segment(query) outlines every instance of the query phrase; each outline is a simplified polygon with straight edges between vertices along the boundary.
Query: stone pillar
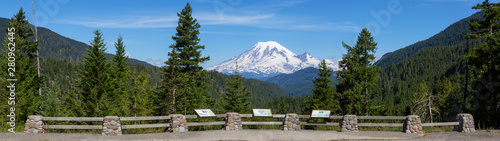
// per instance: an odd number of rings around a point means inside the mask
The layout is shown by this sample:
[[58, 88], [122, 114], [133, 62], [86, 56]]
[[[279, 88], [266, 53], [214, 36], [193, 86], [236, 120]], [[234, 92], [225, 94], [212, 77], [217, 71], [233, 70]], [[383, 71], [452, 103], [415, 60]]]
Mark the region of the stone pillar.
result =
[[243, 130], [242, 126], [241, 117], [238, 113], [234, 113], [230, 112], [232, 113], [226, 113], [227, 116], [226, 117], [224, 120], [226, 121], [224, 128], [226, 130]]
[[121, 127], [120, 118], [117, 116], [105, 116], [103, 120], [102, 131], [102, 136], [120, 136], [122, 135], [122, 131]]
[[29, 118], [27, 119], [25, 124], [24, 133], [43, 133], [45, 131], [43, 127], [44, 125], [43, 121], [42, 120], [43, 116], [39, 115], [32, 115], [27, 117]]
[[186, 119], [184, 115], [178, 114], [174, 114], [170, 115], [171, 119], [169, 121], [170, 126], [169, 127], [167, 131], [173, 133], [181, 133], [188, 132], [188, 127], [186, 123]]
[[283, 122], [284, 130], [284, 131], [293, 130], [297, 131], [301, 130], [299, 118], [297, 114], [293, 113], [287, 113], [285, 117], [285, 121]]
[[456, 122], [459, 122], [459, 125], [454, 126], [454, 129], [452, 130], [464, 133], [474, 133], [475, 131], [474, 119], [472, 115], [468, 113], [461, 113], [456, 116]]
[[419, 116], [417, 115], [408, 115], [404, 124], [404, 131], [407, 133], [415, 133], [421, 135], [425, 134], [423, 133], [422, 124]]
[[343, 116], [343, 120], [340, 124], [341, 128], [341, 132], [356, 132], [360, 131], [358, 129], [358, 125], [357, 116], [355, 115], [345, 115]]

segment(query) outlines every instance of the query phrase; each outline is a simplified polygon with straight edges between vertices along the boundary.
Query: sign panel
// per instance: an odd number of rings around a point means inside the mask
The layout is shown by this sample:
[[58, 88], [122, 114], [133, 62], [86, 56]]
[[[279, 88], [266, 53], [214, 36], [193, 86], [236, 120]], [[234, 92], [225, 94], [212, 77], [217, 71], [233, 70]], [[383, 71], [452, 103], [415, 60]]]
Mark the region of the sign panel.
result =
[[329, 118], [330, 116], [330, 110], [314, 110], [311, 112], [311, 116], [309, 117], [314, 118]]
[[212, 109], [195, 109], [195, 111], [199, 118], [213, 117], [217, 117], [216, 116], [211, 110]]
[[253, 116], [256, 117], [272, 117], [272, 114], [271, 109], [253, 109]]

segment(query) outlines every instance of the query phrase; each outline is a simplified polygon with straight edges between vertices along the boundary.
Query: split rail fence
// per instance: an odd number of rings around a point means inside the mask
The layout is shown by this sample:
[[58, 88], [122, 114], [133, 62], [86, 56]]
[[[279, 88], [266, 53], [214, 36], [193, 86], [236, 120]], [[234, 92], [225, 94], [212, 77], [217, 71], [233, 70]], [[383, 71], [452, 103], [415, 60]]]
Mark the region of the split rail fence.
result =
[[[225, 113], [227, 114], [216, 114], [214, 118], [224, 118], [224, 121], [200, 122], [187, 122], [188, 119], [193, 119], [200, 118], [196, 115], [182, 115], [176, 114], [165, 116], [133, 117], [118, 117], [114, 116], [98, 117], [45, 117], [36, 115], [29, 116], [26, 122], [25, 129], [25, 133], [47, 133], [49, 129], [79, 129], [102, 130], [102, 135], [107, 136], [122, 135], [122, 129], [157, 128], [166, 128], [166, 131], [175, 133], [180, 132], [187, 132], [189, 126], [198, 126], [221, 125], [223, 130], [243, 130], [242, 125], [282, 125], [284, 130], [300, 130], [302, 126], [306, 125], [313, 126], [341, 126], [341, 132], [358, 131], [358, 127], [403, 127], [403, 132], [412, 133], [423, 134], [422, 127], [429, 126], [454, 126], [454, 130], [461, 132], [474, 132], [474, 122], [472, 115], [465, 113], [458, 114], [455, 122], [421, 123], [420, 117], [415, 115], [403, 116], [358, 116], [354, 115], [334, 116], [328, 117], [334, 121], [341, 121], [339, 122], [302, 122], [298, 119], [309, 119], [311, 115], [299, 115], [291, 113], [287, 114], [275, 114], [271, 117], [262, 117], [265, 118], [270, 118], [285, 119], [282, 121], [241, 121], [241, 118], [248, 118], [255, 117], [251, 114]], [[47, 121], [56, 122], [70, 121], [73, 122], [102, 122], [102, 125], [46, 125]], [[156, 121], [167, 121], [167, 123], [149, 124], [121, 125], [121, 121]], [[402, 123], [358, 123], [358, 120], [402, 120]]]

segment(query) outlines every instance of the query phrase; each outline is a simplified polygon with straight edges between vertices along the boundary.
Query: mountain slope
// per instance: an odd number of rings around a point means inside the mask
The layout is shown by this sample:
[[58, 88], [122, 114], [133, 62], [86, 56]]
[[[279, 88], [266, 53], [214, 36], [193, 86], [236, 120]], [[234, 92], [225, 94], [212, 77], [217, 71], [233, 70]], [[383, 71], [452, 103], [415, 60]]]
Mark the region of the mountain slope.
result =
[[[86, 52], [87, 45], [83, 43], [60, 35], [48, 29], [39, 27], [38, 29], [40, 44], [40, 52], [41, 58], [40, 63], [42, 67], [41, 69], [41, 73], [45, 78], [43, 90], [44, 93], [54, 92], [54, 91], [62, 95], [66, 95], [75, 90], [75, 81], [79, 81], [78, 79], [77, 72], [83, 68], [83, 56]], [[271, 107], [272, 103], [270, 101], [277, 97], [286, 96], [287, 94], [285, 91], [275, 84], [254, 79], [243, 79], [243, 84], [247, 86], [249, 91], [251, 91], [251, 104], [255, 107]], [[129, 62], [132, 75], [129, 79], [134, 79], [141, 71], [145, 71], [151, 79], [151, 89], [153, 90], [157, 86], [161, 85], [161, 80], [163, 76], [161, 73], [162, 69], [158, 67], [145, 62], [129, 58], [128, 61]], [[233, 76], [211, 71], [207, 73], [212, 85], [211, 89], [208, 90], [213, 99], [217, 101], [223, 94], [227, 85], [226, 79], [233, 79]], [[10, 20], [4, 18], [0, 18], [0, 37], [1, 39], [0, 43], [4, 42], [5, 33], [4, 29], [7, 28], [7, 24]], [[112, 57], [111, 53], [106, 55], [108, 58]], [[3, 49], [3, 45], [0, 45], [0, 49]]]
[[[441, 111], [441, 118], [446, 121], [452, 121], [459, 110], [460, 105], [450, 105], [461, 102], [463, 95], [465, 76], [465, 63], [464, 56], [467, 52], [467, 47], [466, 42], [463, 38], [468, 32], [468, 21], [472, 19], [481, 19], [483, 12], [478, 12], [451, 25], [441, 32], [428, 39], [386, 55], [386, 58], [376, 63], [382, 67], [379, 73], [379, 79], [375, 90], [373, 91], [372, 96], [375, 105], [383, 106], [386, 111], [385, 114], [390, 115], [403, 115], [404, 107], [410, 106], [416, 92], [427, 87], [429, 93], [439, 97], [440, 102], [435, 103]], [[469, 40], [469, 47], [472, 48], [481, 44], [482, 40]]]
[[399, 62], [407, 60], [413, 56], [418, 52], [427, 48], [440, 47], [445, 46], [449, 46], [459, 44], [465, 42], [465, 34], [472, 32], [468, 28], [468, 21], [473, 20], [483, 19], [482, 15], [485, 13], [481, 11], [474, 14], [468, 17], [454, 23], [442, 31], [435, 35], [427, 39], [397, 50], [393, 52], [386, 53], [376, 62], [373, 64], [381, 67], [385, 67], [391, 64], [395, 64]]
[[[38, 38], [40, 43], [39, 48], [41, 58], [46, 58], [50, 57], [55, 58], [62, 59], [70, 61], [77, 61], [85, 59], [83, 56], [86, 52], [87, 44], [65, 37], [46, 28], [42, 27], [38, 27]], [[5, 34], [5, 30], [8, 26], [8, 22], [10, 22], [10, 19], [0, 18], [0, 44], [3, 45]], [[131, 58], [129, 58], [128, 61], [130, 63], [152, 66], [152, 65], [146, 62]], [[109, 58], [114, 55], [110, 54], [105, 55]], [[29, 26], [34, 29], [34, 26], [30, 24]], [[1, 47], [0, 50], [3, 50], [3, 47]], [[88, 33], [91, 34], [93, 33]]]
[[[269, 82], [274, 83], [282, 88], [289, 94], [293, 96], [305, 94], [303, 95], [307, 95], [311, 94], [311, 93], [314, 88], [313, 82], [312, 81], [318, 76], [317, 74], [319, 70], [316, 68], [310, 67], [295, 72], [290, 74], [281, 74], [270, 78], [265, 81]], [[330, 78], [330, 79], [333, 80], [335, 85], [337, 82], [337, 78], [334, 72]]]
[[[254, 45], [248, 50], [241, 54], [219, 64], [211, 67], [207, 68], [207, 70], [215, 70], [223, 73], [230, 74], [234, 73], [236, 63], [238, 64], [240, 73], [245, 77], [250, 78], [255, 78], [260, 79], [277, 75], [283, 73], [287, 74], [292, 73], [299, 70], [310, 67], [317, 67], [320, 62], [320, 60], [312, 56], [307, 52], [301, 55], [298, 55], [292, 52], [278, 43], [274, 41], [270, 41], [266, 42], [259, 42]], [[327, 65], [335, 70], [337, 69], [337, 65], [334, 64], [333, 61], [328, 60]]]

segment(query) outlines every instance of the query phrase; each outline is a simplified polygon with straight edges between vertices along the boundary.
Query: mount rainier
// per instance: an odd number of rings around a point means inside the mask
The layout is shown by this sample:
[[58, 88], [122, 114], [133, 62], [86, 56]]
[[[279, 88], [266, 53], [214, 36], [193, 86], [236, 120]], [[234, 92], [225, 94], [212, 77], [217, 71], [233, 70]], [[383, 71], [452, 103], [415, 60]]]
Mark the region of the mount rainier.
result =
[[[306, 52], [301, 55], [298, 55], [292, 52], [278, 43], [274, 41], [269, 41], [265, 42], [259, 42], [254, 45], [248, 50], [241, 54], [219, 64], [211, 67], [207, 68], [207, 70], [215, 70], [224, 73], [229, 74], [233, 74], [235, 70], [236, 61], [239, 67], [238, 71], [243, 77], [250, 78], [262, 79], [275, 76], [282, 73], [289, 74], [299, 70], [304, 69], [309, 67], [313, 67], [317, 68], [321, 61], [319, 59], [312, 56]], [[326, 59], [327, 66], [331, 68], [335, 71], [338, 70], [338, 66], [331, 60]]]

